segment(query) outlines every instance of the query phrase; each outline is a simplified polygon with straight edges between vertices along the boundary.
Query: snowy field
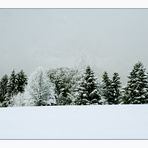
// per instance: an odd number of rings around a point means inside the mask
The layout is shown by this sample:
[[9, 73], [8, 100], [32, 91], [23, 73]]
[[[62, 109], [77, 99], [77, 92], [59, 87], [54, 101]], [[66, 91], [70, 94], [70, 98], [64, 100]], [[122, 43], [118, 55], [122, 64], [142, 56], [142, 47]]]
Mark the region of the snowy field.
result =
[[148, 139], [148, 105], [111, 105], [113, 106], [105, 105], [95, 106], [63, 106], [41, 107], [29, 107], [7, 108], [0, 108], [0, 139]]

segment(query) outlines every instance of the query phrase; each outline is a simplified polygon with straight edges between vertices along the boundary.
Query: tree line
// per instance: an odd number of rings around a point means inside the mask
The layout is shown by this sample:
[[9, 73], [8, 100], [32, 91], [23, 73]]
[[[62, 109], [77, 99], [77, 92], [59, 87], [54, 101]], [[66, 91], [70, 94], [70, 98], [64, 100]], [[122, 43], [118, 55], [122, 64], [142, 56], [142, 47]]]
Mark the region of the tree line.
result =
[[0, 107], [17, 106], [38, 106], [61, 105], [87, 105], [98, 104], [102, 105], [109, 104], [109, 105], [116, 104], [148, 104], [148, 75], [142, 63], [138, 61], [133, 67], [128, 77], [127, 85], [124, 87], [122, 86], [119, 74], [117, 72], [113, 73], [112, 77], [110, 78], [107, 72], [104, 72], [101, 78], [101, 81], [97, 78], [94, 72], [90, 66], [87, 66], [83, 71], [76, 69], [64, 68], [60, 68], [45, 70], [41, 67], [34, 71], [29, 77], [29, 79], [22, 69], [18, 74], [13, 70], [10, 76], [6, 75], [3, 76], [0, 81]]

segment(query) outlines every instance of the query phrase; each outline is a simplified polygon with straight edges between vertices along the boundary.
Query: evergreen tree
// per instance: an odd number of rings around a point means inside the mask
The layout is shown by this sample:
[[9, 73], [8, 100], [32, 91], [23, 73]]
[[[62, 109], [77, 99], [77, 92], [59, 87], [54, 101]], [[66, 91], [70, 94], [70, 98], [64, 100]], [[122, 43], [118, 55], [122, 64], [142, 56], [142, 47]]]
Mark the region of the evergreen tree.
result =
[[114, 100], [113, 94], [112, 83], [112, 82], [109, 77], [107, 72], [104, 72], [103, 76], [102, 77], [102, 95], [101, 93], [102, 99], [101, 100], [103, 101], [100, 101], [104, 104], [113, 104]]
[[80, 105], [94, 104], [98, 104], [100, 103], [99, 100], [100, 102], [100, 97], [98, 89], [98, 87], [95, 76], [94, 77], [94, 73], [91, 69], [89, 65], [86, 69], [86, 70], [79, 85], [77, 92], [78, 93], [77, 97], [75, 101], [75, 104]]
[[120, 88], [121, 90], [121, 85], [120, 78], [118, 73], [114, 73], [113, 76], [111, 84], [112, 89], [112, 93], [113, 99], [111, 103], [114, 104], [119, 104], [120, 103], [121, 95]]
[[16, 76], [17, 81], [16, 82], [16, 89], [17, 93], [23, 93], [26, 85], [27, 85], [27, 74], [26, 76], [23, 70], [21, 70]]
[[17, 86], [16, 88], [17, 84], [17, 78], [14, 70], [13, 70], [9, 78], [8, 82], [7, 93], [7, 97], [9, 97], [9, 98], [17, 94]]
[[4, 75], [1, 80], [0, 83], [0, 102], [1, 106], [5, 106], [3, 104], [6, 99], [7, 95], [7, 90], [8, 80], [8, 76], [6, 75]]
[[102, 77], [102, 95], [101, 93], [102, 98], [101, 100], [102, 104], [111, 104], [109, 105], [115, 104], [119, 104], [120, 102], [121, 93], [120, 91], [121, 85], [120, 78], [118, 73], [114, 73], [112, 79], [110, 79], [107, 72], [104, 72], [103, 76]]
[[125, 93], [123, 99], [123, 103], [128, 104], [143, 104], [148, 103], [148, 76], [144, 67], [142, 63], [140, 62], [139, 62], [135, 64], [132, 71], [131, 70], [129, 77], [128, 75], [129, 80], [127, 84], [127, 87], [125, 89]]
[[76, 81], [74, 81], [74, 78], [77, 72], [77, 71], [72, 69], [66, 68], [58, 68], [56, 69], [50, 70], [48, 73], [49, 79], [50, 77], [51, 82], [55, 84], [55, 92], [57, 105], [70, 105], [72, 103], [73, 99], [73, 94], [74, 90], [73, 86], [75, 85]]

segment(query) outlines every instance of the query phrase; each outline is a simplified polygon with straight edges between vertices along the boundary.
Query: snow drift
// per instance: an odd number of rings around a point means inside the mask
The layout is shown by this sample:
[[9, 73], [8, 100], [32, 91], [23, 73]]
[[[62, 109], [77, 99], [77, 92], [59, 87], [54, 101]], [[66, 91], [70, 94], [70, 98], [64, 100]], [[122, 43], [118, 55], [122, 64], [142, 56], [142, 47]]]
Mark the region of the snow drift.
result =
[[93, 105], [89, 106], [60, 106], [38, 107], [16, 107], [0, 108], [0, 139], [148, 139], [148, 105], [96, 105], [96, 106]]

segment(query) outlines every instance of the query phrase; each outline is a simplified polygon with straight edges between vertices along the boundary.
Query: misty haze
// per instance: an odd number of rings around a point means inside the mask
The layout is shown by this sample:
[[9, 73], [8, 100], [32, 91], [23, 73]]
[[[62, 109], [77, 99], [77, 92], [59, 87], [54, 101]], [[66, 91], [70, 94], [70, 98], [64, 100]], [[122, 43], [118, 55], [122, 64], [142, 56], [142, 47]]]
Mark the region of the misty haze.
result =
[[148, 69], [148, 63], [147, 54], [148, 44], [147, 40], [148, 36], [148, 9], [0, 9], [0, 42], [1, 40], [0, 49], [0, 60], [1, 58], [0, 67], [0, 76], [4, 75], [5, 73], [10, 74], [13, 69], [18, 70], [23, 69], [28, 74], [34, 71], [39, 66], [50, 68], [59, 67], [77, 67], [90, 64], [98, 75], [99, 78], [104, 71], [108, 71], [110, 75], [114, 72], [118, 72], [120, 74], [122, 82], [126, 83], [128, 74], [135, 63], [139, 61], [143, 62], [144, 66]]

